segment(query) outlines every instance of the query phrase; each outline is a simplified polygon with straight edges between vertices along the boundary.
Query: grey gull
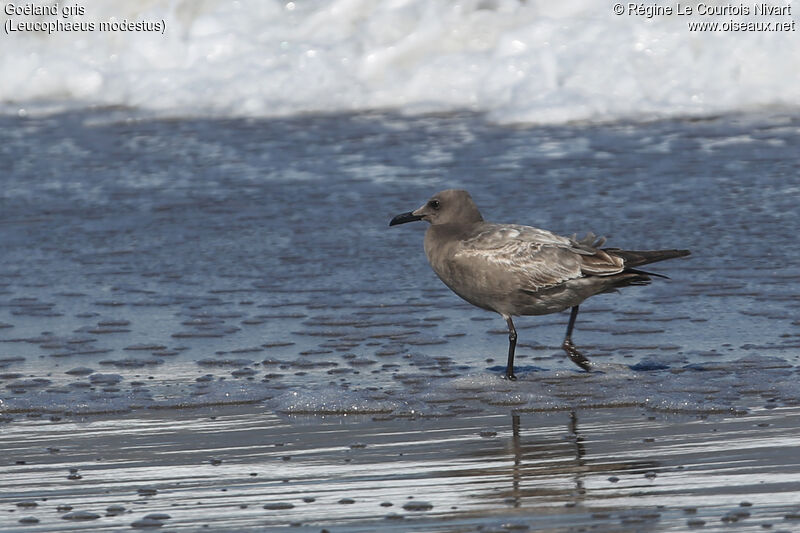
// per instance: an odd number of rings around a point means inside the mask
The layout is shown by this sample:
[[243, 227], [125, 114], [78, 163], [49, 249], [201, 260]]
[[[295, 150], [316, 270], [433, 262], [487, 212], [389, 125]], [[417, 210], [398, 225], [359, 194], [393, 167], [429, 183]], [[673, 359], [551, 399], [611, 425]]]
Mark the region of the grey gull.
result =
[[418, 209], [395, 216], [390, 222], [390, 226], [421, 220], [429, 222], [424, 241], [424, 249], [431, 266], [440, 279], [456, 294], [475, 306], [499, 313], [506, 321], [509, 331], [509, 343], [506, 378], [514, 380], [514, 358], [517, 336], [512, 317], [523, 315], [544, 315], [572, 308], [562, 347], [572, 361], [586, 371], [592, 370], [589, 361], [574, 345], [571, 338], [580, 303], [591, 296], [631, 285], [645, 285], [651, 282], [651, 276], [667, 277], [633, 268], [654, 262], [689, 255], [689, 250], [632, 251], [615, 248], [600, 248], [606, 241], [590, 233], [582, 239], [564, 237], [545, 230], [523, 225], [490, 223], [484, 220], [468, 192], [451, 189], [437, 193]]

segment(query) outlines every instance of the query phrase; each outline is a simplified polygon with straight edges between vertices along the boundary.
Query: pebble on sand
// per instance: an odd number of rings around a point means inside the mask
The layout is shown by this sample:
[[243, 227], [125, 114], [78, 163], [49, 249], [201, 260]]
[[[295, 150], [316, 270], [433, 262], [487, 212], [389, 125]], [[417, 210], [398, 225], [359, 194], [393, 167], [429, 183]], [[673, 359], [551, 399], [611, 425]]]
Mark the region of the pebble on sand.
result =
[[131, 527], [137, 529], [152, 528], [161, 527], [164, 525], [162, 521], [145, 517], [141, 519], [135, 521], [131, 523]]
[[151, 513], [145, 516], [146, 519], [157, 520], [162, 520], [160, 521], [168, 520], [172, 518], [170, 514], [165, 513], [157, 512], [155, 513]]
[[418, 512], [431, 510], [433, 508], [433, 504], [423, 501], [409, 501], [403, 505], [403, 509], [410, 511], [416, 511]]
[[285, 510], [294, 508], [294, 504], [287, 502], [272, 502], [264, 505], [263, 508], [269, 510]]
[[67, 520], [73, 520], [78, 521], [99, 519], [102, 515], [88, 511], [73, 511], [62, 516], [61, 518]]
[[16, 503], [16, 506], [22, 508], [33, 508], [38, 506], [38, 503], [32, 500], [27, 500], [25, 501], [21, 501]]

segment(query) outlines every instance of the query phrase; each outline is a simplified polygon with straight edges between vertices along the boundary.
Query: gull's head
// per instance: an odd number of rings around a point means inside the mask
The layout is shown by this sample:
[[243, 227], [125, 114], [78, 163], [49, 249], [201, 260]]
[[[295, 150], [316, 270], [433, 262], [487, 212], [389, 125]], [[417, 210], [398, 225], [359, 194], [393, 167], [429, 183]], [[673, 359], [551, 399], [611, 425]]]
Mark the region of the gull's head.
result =
[[389, 226], [420, 220], [424, 220], [433, 225], [444, 224], [465, 224], [483, 221], [483, 219], [468, 192], [463, 190], [449, 189], [440, 192], [431, 197], [425, 204], [413, 211], [397, 215], [390, 222]]

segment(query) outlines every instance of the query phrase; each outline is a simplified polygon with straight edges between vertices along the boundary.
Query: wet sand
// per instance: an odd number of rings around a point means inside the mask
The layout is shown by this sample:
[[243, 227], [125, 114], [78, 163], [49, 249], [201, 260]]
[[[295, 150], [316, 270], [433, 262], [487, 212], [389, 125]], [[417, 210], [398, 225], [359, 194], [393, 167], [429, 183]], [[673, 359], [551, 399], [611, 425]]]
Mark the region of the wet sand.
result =
[[606, 409], [540, 413], [506, 412], [427, 418], [379, 416], [284, 417], [251, 405], [225, 408], [143, 412], [134, 415], [51, 421], [36, 417], [4, 426], [0, 439], [3, 455], [0, 527], [3, 531], [112, 530], [161, 526], [165, 530], [259, 530], [292, 526], [297, 531], [674, 531], [700, 527], [704, 531], [795, 531], [800, 523], [800, 475], [796, 429], [800, 420], [800, 408], [761, 409], [742, 416], [656, 415], [636, 409]]

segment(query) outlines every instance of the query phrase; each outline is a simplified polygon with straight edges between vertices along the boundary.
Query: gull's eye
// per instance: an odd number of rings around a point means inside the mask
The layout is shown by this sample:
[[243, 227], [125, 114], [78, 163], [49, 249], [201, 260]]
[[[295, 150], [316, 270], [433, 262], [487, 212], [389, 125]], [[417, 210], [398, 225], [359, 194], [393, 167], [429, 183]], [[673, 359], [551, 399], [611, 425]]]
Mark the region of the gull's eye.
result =
[[441, 209], [440, 208], [440, 203], [438, 200], [434, 199], [428, 202], [428, 205], [435, 210]]

